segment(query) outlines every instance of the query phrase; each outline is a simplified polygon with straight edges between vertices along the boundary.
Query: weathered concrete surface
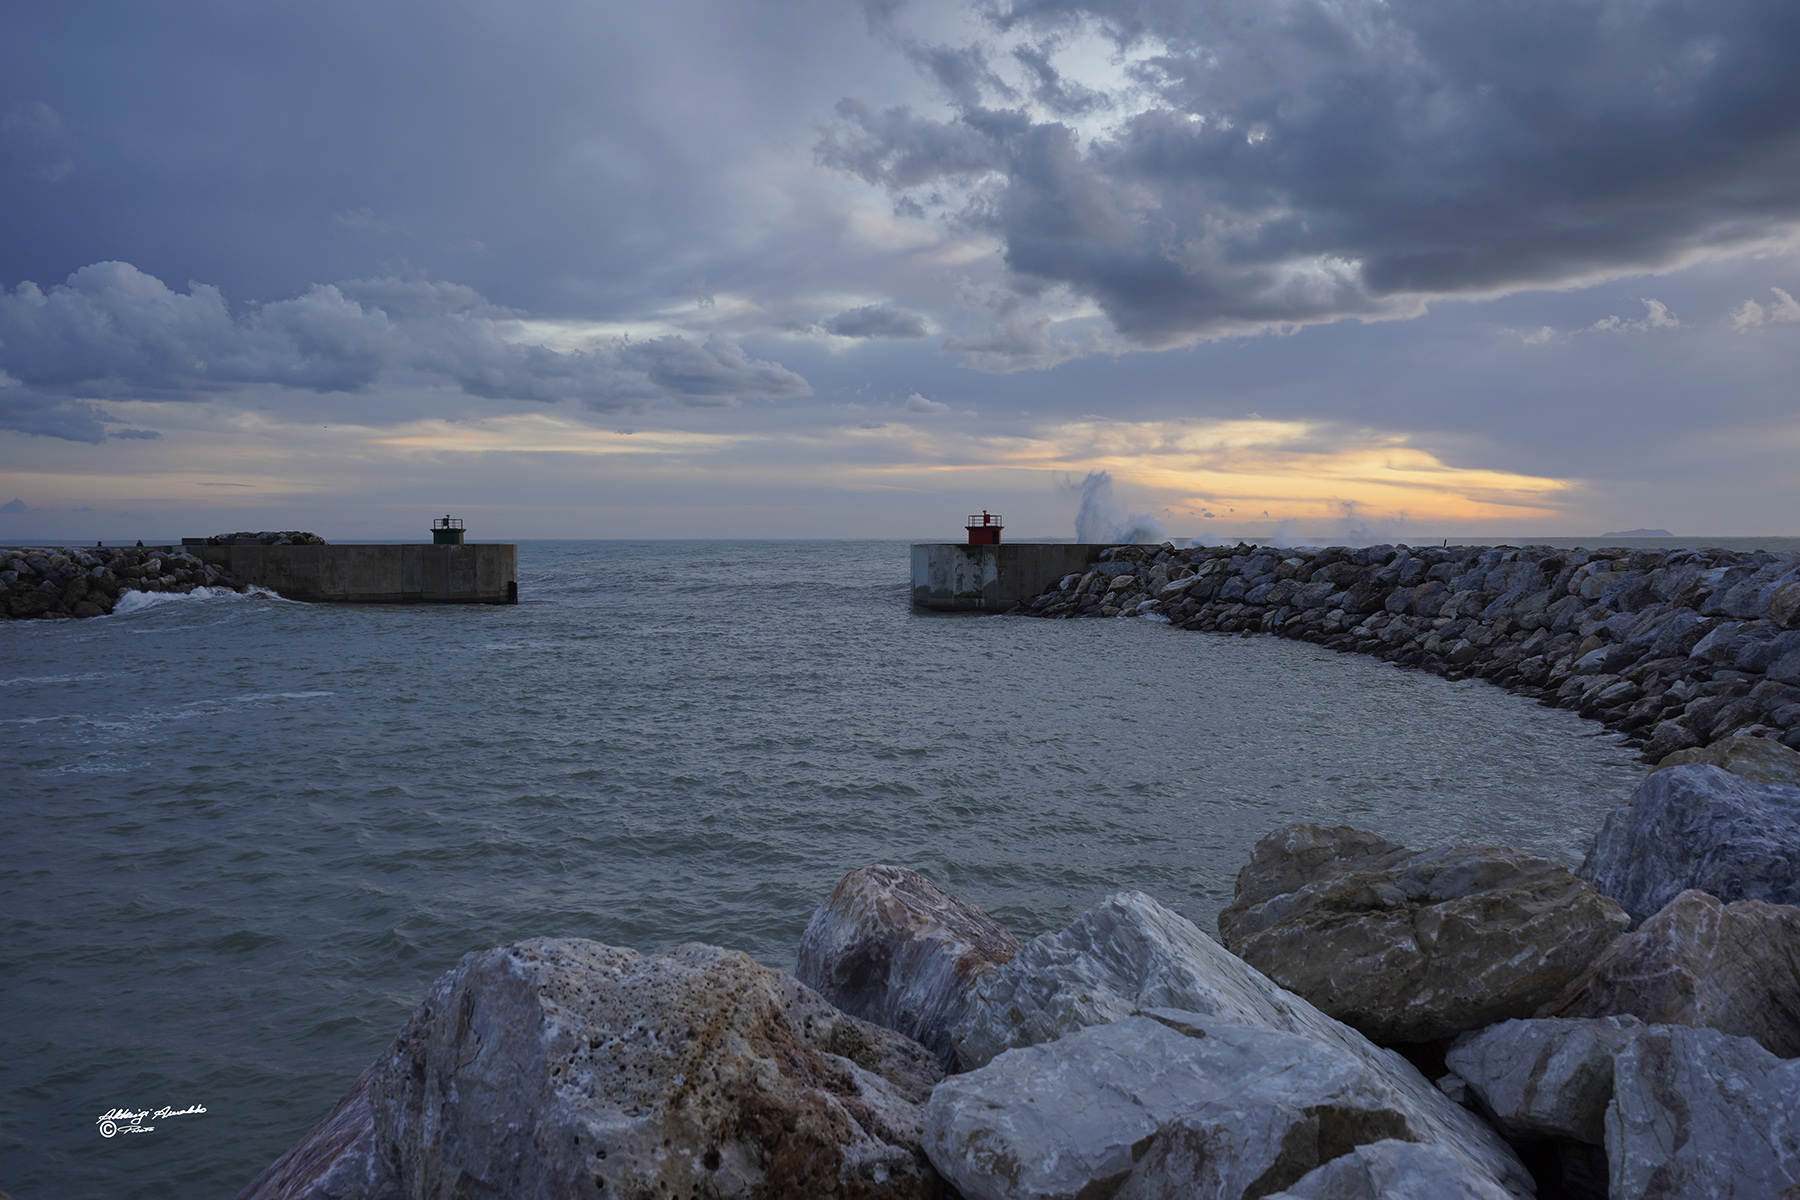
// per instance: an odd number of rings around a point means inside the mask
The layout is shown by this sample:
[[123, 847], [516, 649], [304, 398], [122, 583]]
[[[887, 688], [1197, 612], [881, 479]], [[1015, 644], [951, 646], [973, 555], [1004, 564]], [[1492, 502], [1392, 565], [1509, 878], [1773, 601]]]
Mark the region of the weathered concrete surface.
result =
[[458, 546], [390, 544], [384, 545], [265, 546], [261, 545], [193, 546], [186, 549], [202, 561], [252, 585], [267, 588], [288, 599], [311, 602], [511, 604], [517, 600], [517, 547], [510, 544], [474, 544]]
[[1755, 898], [1783, 905], [1800, 904], [1800, 787], [1758, 783], [1709, 765], [1686, 765], [1651, 773], [1626, 804], [1608, 815], [1579, 874], [1622, 904], [1635, 922], [1645, 920], [1687, 889], [1699, 889], [1727, 902]]
[[1614, 1061], [1614, 1099], [1606, 1115], [1606, 1151], [1611, 1173], [1610, 1196], [1618, 1200], [1778, 1200], [1800, 1194], [1800, 1060], [1781, 1061], [1750, 1039], [1730, 1037], [1715, 1030], [1656, 1025], [1638, 1032]]
[[976, 979], [1019, 953], [1019, 941], [980, 908], [960, 900], [911, 869], [877, 864], [848, 872], [809, 921], [799, 946], [795, 976], [844, 1012], [907, 1035], [930, 1049], [947, 1071], [957, 1066], [950, 1032], [968, 1011]]
[[1405, 1101], [1356, 1056], [1306, 1037], [1163, 1010], [1074, 1033], [1057, 1041], [1008, 1053], [975, 1072], [948, 1078], [935, 1089], [926, 1108], [924, 1146], [939, 1172], [968, 1200], [1084, 1200], [1115, 1194], [1122, 1200], [1180, 1195], [1242, 1200], [1294, 1182], [1328, 1158], [1369, 1141], [1427, 1136], [1408, 1121]]
[[1759, 783], [1800, 785], [1800, 753], [1771, 738], [1748, 736], [1730, 736], [1705, 747], [1680, 750], [1661, 759], [1655, 771], [1683, 765], [1712, 765]]
[[1472, 1171], [1442, 1148], [1396, 1140], [1387, 1140], [1361, 1147], [1318, 1168], [1286, 1190], [1268, 1195], [1264, 1200], [1510, 1200], [1511, 1194], [1494, 1182]]
[[1262, 838], [1239, 877], [1235, 900], [1218, 917], [1227, 947], [1287, 989], [1381, 1043], [1425, 1042], [1532, 1013], [1561, 990], [1629, 925], [1624, 911], [1561, 865], [1508, 849], [1451, 845], [1414, 853], [1353, 828], [1291, 825]]
[[1085, 544], [1021, 543], [978, 546], [950, 543], [913, 545], [911, 555], [913, 605], [939, 611], [1007, 612], [1023, 600], [1034, 597], [1067, 575], [1086, 571], [1105, 547]]
[[1122, 893], [1103, 900], [1064, 931], [1032, 940], [1013, 960], [981, 977], [968, 1015], [952, 1034], [961, 1061], [972, 1067], [984, 1065], [1008, 1049], [1045, 1043], [1090, 1026], [1107, 1024], [1153, 1008], [1179, 1010], [1226, 1022], [1297, 1034], [1349, 1052], [1378, 1074], [1406, 1103], [1409, 1122], [1462, 1155], [1474, 1169], [1527, 1193], [1530, 1179], [1515, 1156], [1491, 1129], [1436, 1090], [1411, 1064], [1276, 985], [1211, 940], [1191, 922], [1142, 893]]
[[1508, 1139], [1521, 1140], [1536, 1136], [1558, 1136], [1600, 1146], [1604, 1140], [1604, 1115], [1613, 1095], [1613, 1061], [1643, 1023], [1629, 1016], [1582, 1020], [1511, 1020], [1459, 1038], [1445, 1054], [1446, 1065], [1463, 1080], [1479, 1107]]
[[1800, 1057], [1800, 908], [1751, 900], [1725, 904], [1702, 891], [1683, 892], [1635, 931], [1622, 935], [1558, 996], [1538, 1011], [1541, 1017], [1596, 1017], [1627, 1013], [1648, 1023], [1713, 1028], [1730, 1035], [1751, 1037], [1780, 1058]]
[[371, 1083], [379, 1063], [365, 1070], [325, 1120], [256, 1177], [234, 1200], [403, 1200], [403, 1195], [377, 1150], [374, 1118], [368, 1097]]

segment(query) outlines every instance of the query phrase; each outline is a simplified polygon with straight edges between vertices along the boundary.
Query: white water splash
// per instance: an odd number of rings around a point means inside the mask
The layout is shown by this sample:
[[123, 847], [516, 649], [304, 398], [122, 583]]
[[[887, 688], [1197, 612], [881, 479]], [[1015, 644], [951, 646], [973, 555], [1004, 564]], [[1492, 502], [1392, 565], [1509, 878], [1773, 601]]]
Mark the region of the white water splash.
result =
[[268, 589], [253, 586], [246, 592], [237, 592], [227, 588], [212, 588], [201, 586], [189, 592], [151, 592], [134, 590], [124, 593], [115, 606], [112, 615], [116, 616], [129, 615], [179, 602], [272, 600], [291, 603]]
[[1124, 514], [1114, 497], [1112, 481], [1108, 471], [1089, 472], [1080, 483], [1063, 485], [1082, 496], [1075, 522], [1075, 535], [1077, 543], [1092, 544], [1159, 543], [1168, 540], [1166, 531], [1159, 520], [1147, 513]]

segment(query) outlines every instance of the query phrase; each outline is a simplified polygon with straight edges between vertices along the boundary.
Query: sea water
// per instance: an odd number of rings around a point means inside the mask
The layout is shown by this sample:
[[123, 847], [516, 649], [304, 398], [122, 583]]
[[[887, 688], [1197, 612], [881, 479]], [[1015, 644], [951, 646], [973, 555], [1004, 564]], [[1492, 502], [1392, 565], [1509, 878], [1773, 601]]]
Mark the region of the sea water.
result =
[[[808, 916], [846, 869], [874, 861], [913, 866], [1026, 937], [1059, 929], [1106, 893], [1140, 888], [1209, 927], [1257, 837], [1289, 820], [1354, 824], [1415, 847], [1456, 839], [1520, 846], [1573, 864], [1644, 771], [1626, 748], [1577, 718], [1473, 681], [1456, 683], [1300, 643], [1193, 633], [1142, 620], [1040, 621], [911, 611], [905, 545], [891, 542], [562, 542], [521, 544], [518, 607], [319, 606], [235, 595], [141, 598], [107, 619], [0, 623], [0, 829], [0, 1186], [21, 1199], [230, 1196], [313, 1125], [391, 1038], [433, 979], [470, 951], [534, 935], [583, 937], [653, 952], [692, 940], [732, 946], [787, 969]], [[139, 1133], [100, 1130], [112, 1111], [147, 1112]]]

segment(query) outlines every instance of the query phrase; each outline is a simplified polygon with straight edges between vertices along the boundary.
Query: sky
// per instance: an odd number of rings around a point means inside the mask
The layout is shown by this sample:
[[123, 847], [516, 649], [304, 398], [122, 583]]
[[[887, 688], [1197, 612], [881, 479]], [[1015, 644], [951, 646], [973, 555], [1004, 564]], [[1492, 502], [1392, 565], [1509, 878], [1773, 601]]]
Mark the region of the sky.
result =
[[669, 0], [655, 4], [490, 0], [11, 0], [0, 20], [0, 540], [161, 537], [297, 527], [338, 539], [424, 538], [431, 516], [459, 515], [476, 541], [555, 537], [956, 537], [968, 512], [1001, 512], [1010, 537], [1071, 537], [1083, 499], [1119, 527], [1199, 540], [1579, 536], [1650, 527], [1691, 535], [1800, 534], [1800, 6], [1777, 0]]

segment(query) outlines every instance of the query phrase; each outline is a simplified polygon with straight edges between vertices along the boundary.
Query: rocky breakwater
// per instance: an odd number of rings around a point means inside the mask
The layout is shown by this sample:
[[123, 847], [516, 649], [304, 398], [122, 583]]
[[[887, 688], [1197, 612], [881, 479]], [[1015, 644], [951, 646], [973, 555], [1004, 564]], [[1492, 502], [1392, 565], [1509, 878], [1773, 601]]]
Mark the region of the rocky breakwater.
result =
[[1546, 547], [1333, 547], [1320, 550], [1249, 546], [1178, 549], [1165, 546], [1111, 546], [1092, 570], [1064, 577], [1057, 586], [1014, 611], [1040, 617], [1150, 617], [1200, 631], [1272, 634], [1363, 653], [1453, 678], [1478, 677], [1602, 722], [1640, 744], [1651, 760], [1741, 733], [1800, 745], [1800, 556], [1711, 550], [1558, 550]]
[[192, 593], [196, 588], [224, 588], [239, 592], [247, 590], [242, 582], [183, 551], [139, 547], [39, 548], [0, 549], [0, 609], [10, 618], [92, 617], [110, 614], [124, 594], [131, 591]]
[[210, 546], [259, 545], [276, 546], [280, 545], [321, 546], [329, 544], [326, 540], [313, 533], [304, 531], [265, 531], [255, 532], [242, 531], [234, 533], [209, 536], [203, 541]]

